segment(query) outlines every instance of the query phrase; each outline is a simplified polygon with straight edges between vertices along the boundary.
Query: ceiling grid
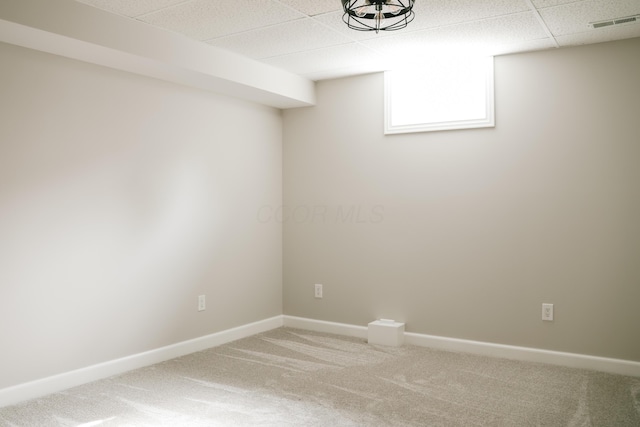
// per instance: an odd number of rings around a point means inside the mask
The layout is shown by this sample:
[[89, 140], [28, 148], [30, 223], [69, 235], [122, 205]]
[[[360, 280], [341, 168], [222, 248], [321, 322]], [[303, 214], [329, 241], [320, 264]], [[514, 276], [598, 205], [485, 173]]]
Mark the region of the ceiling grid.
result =
[[548, 36], [553, 42], [556, 48], [559, 48], [560, 46], [553, 34], [544, 21], [544, 20], [533, 3], [532, 4], [532, 0], [525, 0], [534, 14], [536, 18], [539, 22]]
[[416, 0], [415, 8], [416, 18], [403, 30], [392, 32], [361, 32], [348, 29], [342, 20], [341, 0], [136, 0], [76, 0], [83, 3], [185, 36], [315, 80], [319, 80], [384, 70], [401, 61], [419, 62], [421, 58], [429, 58], [442, 53], [470, 53], [496, 55], [640, 37], [640, 24], [632, 23], [594, 29], [589, 23], [640, 14], [640, 0]]

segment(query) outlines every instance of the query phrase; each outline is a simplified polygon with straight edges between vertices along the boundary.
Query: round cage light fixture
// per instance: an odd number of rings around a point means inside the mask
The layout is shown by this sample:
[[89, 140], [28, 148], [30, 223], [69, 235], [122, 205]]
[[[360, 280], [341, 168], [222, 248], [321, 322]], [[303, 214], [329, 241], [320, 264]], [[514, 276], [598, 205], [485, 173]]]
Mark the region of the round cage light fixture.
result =
[[344, 9], [343, 20], [349, 28], [360, 31], [392, 31], [404, 28], [414, 19], [415, 15], [413, 8], [415, 0], [342, 0], [343, 8]]

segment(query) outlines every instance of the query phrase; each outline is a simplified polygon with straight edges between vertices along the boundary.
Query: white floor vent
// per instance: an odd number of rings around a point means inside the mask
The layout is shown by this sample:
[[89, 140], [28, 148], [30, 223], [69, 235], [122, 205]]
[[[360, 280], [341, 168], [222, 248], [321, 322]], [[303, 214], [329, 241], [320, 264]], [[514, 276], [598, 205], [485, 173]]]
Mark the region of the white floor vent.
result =
[[617, 18], [603, 21], [593, 22], [589, 24], [594, 29], [611, 26], [618, 25], [640, 22], [640, 15]]
[[405, 323], [396, 322], [391, 319], [379, 319], [368, 324], [368, 343], [373, 344], [391, 346], [402, 346], [404, 339], [404, 335]]

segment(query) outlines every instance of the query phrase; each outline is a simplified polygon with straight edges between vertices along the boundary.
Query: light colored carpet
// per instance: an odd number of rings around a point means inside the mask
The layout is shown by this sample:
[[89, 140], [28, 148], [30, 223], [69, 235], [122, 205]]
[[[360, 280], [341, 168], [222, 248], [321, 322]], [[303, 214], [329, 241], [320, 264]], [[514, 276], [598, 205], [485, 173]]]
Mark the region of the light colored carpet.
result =
[[372, 346], [359, 339], [286, 328], [281, 328], [224, 345], [13, 406], [0, 409], [0, 426], [387, 426], [640, 426], [640, 379], [561, 367], [434, 350], [415, 346], [391, 347]]

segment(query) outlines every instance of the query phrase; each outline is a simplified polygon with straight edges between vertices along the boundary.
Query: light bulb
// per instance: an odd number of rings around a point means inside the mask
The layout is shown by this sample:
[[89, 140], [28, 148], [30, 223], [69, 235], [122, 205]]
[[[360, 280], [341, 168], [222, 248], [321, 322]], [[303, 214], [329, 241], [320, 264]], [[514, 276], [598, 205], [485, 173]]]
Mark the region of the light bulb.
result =
[[375, 26], [376, 30], [377, 31], [385, 26], [386, 24], [385, 16], [383, 11], [376, 11], [374, 15]]
[[388, 13], [395, 15], [399, 14], [402, 10], [403, 9], [401, 6], [397, 5], [393, 4], [395, 5], [388, 5], [387, 8]]
[[359, 1], [356, 1], [353, 5], [353, 9], [357, 17], [363, 17], [367, 14], [367, 10], [370, 5], [369, 1], [367, 0], [363, 0]]

